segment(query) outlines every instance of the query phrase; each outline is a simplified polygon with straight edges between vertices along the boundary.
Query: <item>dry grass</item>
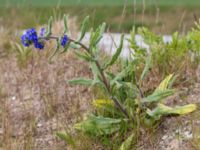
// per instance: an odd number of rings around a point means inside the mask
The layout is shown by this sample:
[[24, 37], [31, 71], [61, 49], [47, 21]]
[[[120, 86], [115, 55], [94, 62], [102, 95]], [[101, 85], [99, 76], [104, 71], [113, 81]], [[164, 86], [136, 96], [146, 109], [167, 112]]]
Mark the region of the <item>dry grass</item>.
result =
[[[76, 61], [71, 54], [64, 58], [59, 58], [60, 60], [52, 64], [48, 64], [48, 60], [40, 55], [38, 59], [33, 58], [31, 64], [29, 64], [27, 69], [20, 70], [16, 64], [16, 58], [10, 58], [5, 60], [1, 60], [1, 77], [3, 88], [6, 92], [6, 96], [2, 99], [4, 103], [3, 108], [3, 141], [5, 149], [49, 149], [49, 147], [56, 148], [57, 142], [54, 131], [55, 132], [62, 129], [69, 128], [76, 120], [81, 118], [83, 112], [88, 109], [88, 105], [91, 98], [86, 88], [80, 87], [72, 87], [67, 84], [67, 80], [81, 74], [86, 76], [89, 74], [88, 67], [82, 62]], [[82, 67], [77, 67], [77, 64], [79, 64]], [[71, 70], [65, 72], [64, 70]]]
[[[12, 48], [12, 53], [7, 54], [7, 48], [11, 48], [4, 45], [6, 41], [2, 41], [1, 47], [0, 72], [1, 73], [0, 80], [2, 91], [0, 94], [1, 106], [0, 110], [1, 119], [0, 134], [1, 140], [0, 145], [3, 149], [10, 150], [28, 150], [32, 149], [43, 150], [53, 150], [66, 147], [56, 138], [55, 133], [60, 130], [70, 129], [74, 122], [82, 118], [82, 113], [86, 111], [90, 102], [91, 96], [86, 88], [78, 86], [74, 87], [67, 84], [67, 80], [68, 80], [81, 75], [86, 76], [90, 75], [88, 66], [84, 62], [77, 60], [73, 54], [69, 53], [66, 55], [57, 57], [54, 62], [49, 63], [47, 56], [51, 48], [53, 48], [53, 43], [50, 43], [46, 51], [39, 51], [33, 50], [30, 59], [27, 60], [26, 66], [21, 67], [17, 60], [21, 58], [15, 57], [16, 46]], [[1, 35], [6, 35], [6, 33], [2, 33]], [[9, 38], [14, 35], [11, 34]], [[5, 44], [9, 46], [9, 43]]]
[[[47, 57], [54, 46], [54, 43], [49, 43], [45, 51], [41, 51], [33, 50], [27, 60], [26, 65], [22, 67], [18, 60], [21, 57], [16, 57], [16, 48], [10, 45], [9, 39], [13, 42], [17, 42], [17, 38], [20, 34], [14, 35], [7, 29], [1, 30], [0, 45], [0, 111], [0, 150], [59, 150], [70, 149], [66, 144], [56, 137], [56, 132], [64, 130], [71, 131], [73, 125], [77, 120], [81, 120], [84, 112], [90, 111], [89, 103], [93, 96], [88, 88], [78, 86], [71, 86], [67, 84], [67, 80], [81, 76], [90, 76], [89, 66], [82, 61], [77, 59], [71, 52], [62, 56], [58, 56], [50, 64]], [[186, 118], [170, 119], [166, 122], [164, 122], [152, 131], [143, 131], [142, 135], [137, 146], [137, 149], [161, 150], [162, 135], [175, 132], [174, 130], [179, 129], [178, 124], [181, 128], [184, 126], [189, 126], [193, 125], [193, 129], [197, 134], [198, 127], [196, 123], [198, 119], [197, 115]], [[106, 148], [101, 145], [99, 139], [93, 139], [80, 134], [76, 134], [72, 132], [77, 143], [77, 150], [101, 150]], [[187, 96], [190, 96], [184, 101], [180, 101], [183, 103], [198, 102], [199, 96], [199, 92], [195, 93], [190, 92]], [[187, 141], [183, 144], [187, 150], [187, 148], [191, 148], [191, 143], [198, 148], [199, 144], [199, 139], [194, 137], [191, 141]], [[57, 34], [61, 31], [62, 27], [59, 17], [57, 17], [54, 30]], [[72, 19], [70, 25], [73, 31], [73, 35], [75, 36], [76, 28], [74, 19]], [[184, 122], [190, 118], [194, 123], [187, 125]], [[173, 103], [177, 103], [180, 97], [173, 98]], [[193, 92], [200, 87], [192, 88]], [[174, 141], [169, 141], [168, 146]], [[160, 131], [155, 134], [154, 131]], [[195, 94], [195, 98], [191, 97]]]

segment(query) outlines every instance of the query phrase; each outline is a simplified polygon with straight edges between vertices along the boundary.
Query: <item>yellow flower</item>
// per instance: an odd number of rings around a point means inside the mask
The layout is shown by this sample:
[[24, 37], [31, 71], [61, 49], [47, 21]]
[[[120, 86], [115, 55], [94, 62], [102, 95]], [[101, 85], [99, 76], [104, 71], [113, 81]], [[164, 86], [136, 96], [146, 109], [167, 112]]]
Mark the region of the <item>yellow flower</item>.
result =
[[102, 108], [104, 106], [114, 106], [114, 104], [112, 100], [106, 99], [97, 99], [92, 101], [94, 102], [92, 103], [95, 107], [100, 108]]

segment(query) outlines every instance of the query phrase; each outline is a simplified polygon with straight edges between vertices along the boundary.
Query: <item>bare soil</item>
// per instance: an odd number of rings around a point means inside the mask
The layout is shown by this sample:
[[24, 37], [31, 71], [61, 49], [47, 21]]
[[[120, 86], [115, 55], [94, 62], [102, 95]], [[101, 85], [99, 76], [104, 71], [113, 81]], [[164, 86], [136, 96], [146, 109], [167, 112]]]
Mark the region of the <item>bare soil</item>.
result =
[[[15, 53], [7, 54], [5, 44], [6, 43], [0, 45], [0, 51], [1, 55], [0, 62], [0, 103], [0, 150], [56, 150], [67, 149], [67, 145], [56, 137], [56, 132], [64, 130], [70, 130], [73, 124], [78, 120], [82, 119], [84, 113], [90, 111], [90, 102], [93, 97], [90, 90], [81, 86], [72, 86], [67, 83], [68, 80], [77, 77], [85, 76], [90, 77], [90, 70], [87, 64], [77, 58], [71, 53], [58, 57], [50, 64], [46, 56], [48, 52], [34, 50], [25, 68], [20, 68]], [[142, 135], [138, 142], [137, 149], [142, 150], [187, 150], [200, 149], [200, 139], [199, 141], [200, 132], [199, 128], [200, 120], [199, 111], [184, 117], [172, 117], [164, 118], [162, 123], [150, 132], [151, 131], [143, 131]], [[200, 82], [197, 82], [190, 87], [186, 88], [170, 99], [170, 105], [176, 104], [199, 103], [200, 95]], [[102, 146], [94, 146], [92, 150], [102, 149]]]

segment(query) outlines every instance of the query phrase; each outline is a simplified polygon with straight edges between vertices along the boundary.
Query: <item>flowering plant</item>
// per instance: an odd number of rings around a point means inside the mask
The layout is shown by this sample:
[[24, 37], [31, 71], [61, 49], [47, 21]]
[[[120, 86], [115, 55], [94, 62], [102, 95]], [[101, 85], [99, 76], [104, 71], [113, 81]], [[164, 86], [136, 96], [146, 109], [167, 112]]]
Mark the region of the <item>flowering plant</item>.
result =
[[[35, 28], [32, 28], [27, 30], [22, 34], [21, 39], [22, 44], [26, 47], [28, 47], [33, 44], [36, 49], [44, 49], [45, 45], [45, 41], [51, 39], [56, 39], [58, 44], [60, 44], [64, 49], [69, 40], [66, 34], [64, 34], [68, 31], [67, 30], [66, 28], [63, 34], [63, 36], [59, 37], [52, 36], [51, 27], [52, 29], [52, 18], [50, 18], [49, 23], [48, 29], [46, 30], [45, 28], [41, 28], [39, 36], [38, 36], [37, 32]], [[63, 18], [65, 18], [64, 20], [66, 21], [66, 16]]]
[[[136, 63], [135, 60], [121, 60], [122, 65], [119, 72], [113, 73], [110, 68], [116, 63], [123, 48], [124, 36], [122, 33], [120, 43], [112, 57], [101, 62], [100, 59], [100, 51], [98, 44], [100, 41], [106, 28], [106, 24], [104, 23], [100, 25], [97, 29], [91, 31], [90, 36], [89, 46], [83, 44], [82, 40], [89, 29], [89, 17], [85, 18], [81, 26], [81, 34], [77, 39], [73, 39], [69, 36], [70, 34], [67, 24], [67, 17], [65, 14], [64, 19], [64, 30], [62, 36], [54, 36], [51, 31], [52, 25], [52, 17], [50, 18], [47, 30], [42, 28], [39, 36], [34, 28], [27, 30], [21, 37], [22, 44], [27, 47], [33, 45], [38, 49], [45, 49], [45, 44], [48, 40], [53, 39], [57, 41], [57, 46], [51, 57], [52, 57], [57, 53], [62, 53], [67, 52], [68, 48], [72, 48], [77, 56], [89, 63], [94, 77], [90, 79], [81, 78], [75, 79], [69, 81], [70, 84], [78, 84], [88, 86], [97, 87], [99, 91], [103, 91], [104, 95], [103, 97], [97, 97], [98, 99], [93, 101], [93, 105], [96, 111], [86, 117], [82, 122], [75, 124], [75, 128], [91, 135], [99, 136], [108, 135], [115, 137], [121, 137], [122, 141], [127, 135], [127, 131], [131, 131], [127, 138], [121, 146], [121, 150], [130, 146], [134, 136], [139, 135], [139, 130], [135, 133], [135, 129], [139, 127], [151, 127], [160, 120], [162, 116], [173, 115], [183, 115], [192, 112], [196, 109], [196, 105], [192, 104], [181, 106], [172, 107], [166, 106], [164, 102], [166, 98], [174, 94], [175, 90], [171, 88], [172, 83], [174, 76], [171, 74], [164, 79], [151, 93], [142, 91], [142, 82], [143, 82], [148, 72], [152, 66], [152, 59], [151, 54], [144, 54], [145, 60], [146, 62], [140, 77], [136, 76], [137, 67], [139, 62]], [[64, 136], [59, 134], [61, 138]]]

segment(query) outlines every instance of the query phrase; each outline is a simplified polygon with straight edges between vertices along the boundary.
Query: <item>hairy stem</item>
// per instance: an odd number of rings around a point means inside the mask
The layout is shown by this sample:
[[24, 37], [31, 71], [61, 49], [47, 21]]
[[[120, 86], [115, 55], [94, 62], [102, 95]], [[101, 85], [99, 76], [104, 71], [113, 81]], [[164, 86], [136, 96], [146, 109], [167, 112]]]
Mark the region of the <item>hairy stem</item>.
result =
[[136, 85], [138, 89], [140, 94], [140, 98], [144, 98], [144, 95], [142, 89], [141, 89], [139, 84], [136, 82]]
[[[108, 92], [111, 97], [111, 98], [115, 104], [118, 109], [123, 113], [124, 113], [124, 115], [128, 118], [130, 118], [128, 113], [123, 107], [117, 99], [118, 98], [116, 98], [112, 96], [112, 92], [111, 89], [110, 84], [107, 79], [103, 70], [98, 60], [94, 60], [97, 67], [99, 71], [102, 78], [102, 80]], [[70, 39], [71, 41], [77, 44], [78, 44], [89, 53], [90, 53], [89, 47], [88, 49], [86, 46], [79, 42], [73, 41], [75, 40]]]
[[[115, 104], [118, 109], [128, 118], [130, 118], [129, 114], [128, 113], [123, 107], [117, 99], [118, 98], [116, 98], [112, 96], [112, 92], [111, 89], [110, 84], [107, 79], [103, 70], [98, 60], [95, 59], [94, 61], [99, 71], [103, 82], [111, 98]], [[78, 42], [70, 38], [69, 37], [69, 41], [70, 41], [81, 46], [82, 48], [92, 55], [94, 54], [91, 54], [90, 49], [80, 42]], [[60, 38], [57, 36], [50, 36], [48, 37], [40, 37], [40, 39], [54, 39], [58, 40]]]

